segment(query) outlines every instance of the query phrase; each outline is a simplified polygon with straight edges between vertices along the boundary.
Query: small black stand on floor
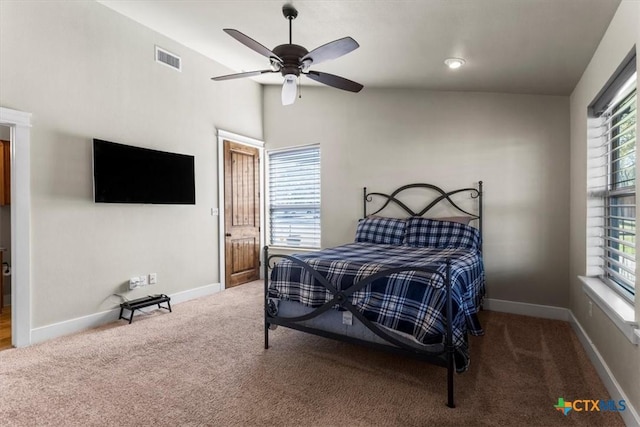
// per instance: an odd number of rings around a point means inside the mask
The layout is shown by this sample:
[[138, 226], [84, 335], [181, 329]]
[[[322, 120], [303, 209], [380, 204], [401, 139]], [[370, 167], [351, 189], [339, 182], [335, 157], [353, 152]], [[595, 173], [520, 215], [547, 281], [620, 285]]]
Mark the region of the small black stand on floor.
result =
[[[126, 309], [130, 311], [129, 324], [131, 324], [135, 310], [147, 307], [154, 305], [158, 305], [158, 308], [163, 308], [169, 310], [171, 313], [170, 299], [171, 298], [164, 294], [158, 294], [156, 295], [150, 295], [146, 297], [124, 302], [120, 304], [121, 309], [119, 319], [126, 319], [123, 315], [123, 310]], [[168, 307], [162, 307], [160, 304], [166, 302]]]

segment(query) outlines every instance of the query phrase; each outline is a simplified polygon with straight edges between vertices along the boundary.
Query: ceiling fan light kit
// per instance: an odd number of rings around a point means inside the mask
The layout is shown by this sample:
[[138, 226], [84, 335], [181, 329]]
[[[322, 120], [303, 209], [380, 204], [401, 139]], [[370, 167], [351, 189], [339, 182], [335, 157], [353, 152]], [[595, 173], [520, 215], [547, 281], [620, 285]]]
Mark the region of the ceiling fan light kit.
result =
[[284, 81], [281, 95], [282, 105], [289, 105], [294, 104], [297, 93], [297, 76], [293, 74], [287, 74]]
[[361, 84], [333, 74], [310, 70], [311, 66], [330, 60], [338, 58], [358, 48], [359, 44], [352, 37], [345, 37], [325, 44], [309, 52], [306, 48], [292, 43], [292, 21], [297, 17], [298, 13], [294, 6], [290, 4], [285, 4], [282, 9], [283, 15], [289, 22], [289, 43], [280, 45], [271, 50], [237, 30], [233, 29], [224, 29], [225, 32], [246, 46], [268, 58], [270, 62], [270, 69], [245, 72], [215, 77], [211, 80], [219, 81], [247, 77], [251, 77], [263, 74], [280, 72], [284, 78], [282, 90], [282, 105], [288, 105], [293, 104], [296, 96], [298, 79], [302, 73], [313, 80], [332, 87], [352, 92], [358, 92], [363, 88]]

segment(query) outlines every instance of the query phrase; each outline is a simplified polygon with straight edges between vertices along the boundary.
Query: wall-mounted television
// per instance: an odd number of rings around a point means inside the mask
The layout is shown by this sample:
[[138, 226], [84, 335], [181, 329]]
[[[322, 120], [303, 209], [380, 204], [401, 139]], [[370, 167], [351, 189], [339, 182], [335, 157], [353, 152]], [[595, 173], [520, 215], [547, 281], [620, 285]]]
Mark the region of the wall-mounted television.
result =
[[161, 151], [121, 144], [97, 139], [93, 139], [93, 163], [94, 201], [102, 203], [134, 203], [157, 204], [195, 204], [195, 187], [194, 156]]

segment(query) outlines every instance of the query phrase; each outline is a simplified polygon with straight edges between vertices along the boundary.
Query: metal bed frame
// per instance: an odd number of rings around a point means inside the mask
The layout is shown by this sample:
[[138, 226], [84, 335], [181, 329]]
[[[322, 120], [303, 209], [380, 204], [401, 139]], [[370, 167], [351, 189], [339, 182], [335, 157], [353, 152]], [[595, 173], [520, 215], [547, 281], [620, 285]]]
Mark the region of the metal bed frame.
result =
[[[345, 290], [339, 290], [324, 277], [302, 260], [288, 255], [269, 255], [269, 249], [267, 245], [263, 248], [264, 290], [264, 348], [269, 349], [269, 330], [271, 325], [278, 325], [320, 336], [348, 342], [420, 359], [447, 368], [447, 406], [455, 409], [453, 375], [455, 370], [452, 331], [451, 267], [450, 260], [446, 260], [445, 273], [439, 272], [436, 268], [422, 267], [402, 267], [387, 269], [366, 277]], [[406, 340], [400, 340], [369, 320], [350, 302], [349, 297], [355, 292], [367, 286], [375, 280], [393, 274], [408, 271], [417, 271], [429, 273], [442, 279], [446, 289], [446, 311], [447, 323], [443, 350], [434, 352]], [[478, 221], [478, 228], [482, 237], [482, 204], [483, 184], [480, 180], [477, 188], [463, 188], [448, 192], [434, 185], [421, 183], [405, 185], [388, 194], [375, 192], [367, 193], [367, 187], [363, 188], [363, 197], [364, 217], [367, 217], [367, 203], [373, 202], [373, 197], [381, 197], [385, 200], [383, 205], [370, 215], [378, 214], [392, 202], [399, 206], [411, 216], [422, 216], [443, 200], [447, 200], [454, 208]], [[275, 264], [275, 259], [286, 259], [300, 266], [307, 271], [332, 294], [332, 299], [307, 314], [293, 317], [279, 317], [268, 296], [269, 272]], [[381, 344], [343, 335], [304, 325], [300, 323], [317, 317], [336, 306], [351, 313], [368, 329], [389, 344]], [[415, 212], [397, 198], [404, 190], [421, 188], [434, 191], [441, 194], [420, 211]], [[478, 200], [478, 214], [475, 215], [459, 207], [450, 197], [461, 192], [471, 192], [470, 197]]]

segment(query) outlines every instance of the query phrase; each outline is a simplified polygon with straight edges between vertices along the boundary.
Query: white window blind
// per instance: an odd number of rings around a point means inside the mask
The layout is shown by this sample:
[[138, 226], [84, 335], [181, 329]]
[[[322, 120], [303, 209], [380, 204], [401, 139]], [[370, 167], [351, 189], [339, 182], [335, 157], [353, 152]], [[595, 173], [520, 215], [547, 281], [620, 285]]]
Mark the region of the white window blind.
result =
[[610, 95], [607, 102], [597, 101], [605, 107], [589, 120], [589, 135], [588, 184], [589, 190], [588, 213], [589, 273], [597, 275], [624, 295], [633, 297], [635, 293], [636, 263], [636, 185], [637, 75], [634, 68], [633, 74], [622, 82], [618, 82], [615, 95]]
[[269, 218], [270, 244], [276, 246], [311, 248], [320, 248], [320, 149], [318, 145], [294, 149], [269, 152]]

